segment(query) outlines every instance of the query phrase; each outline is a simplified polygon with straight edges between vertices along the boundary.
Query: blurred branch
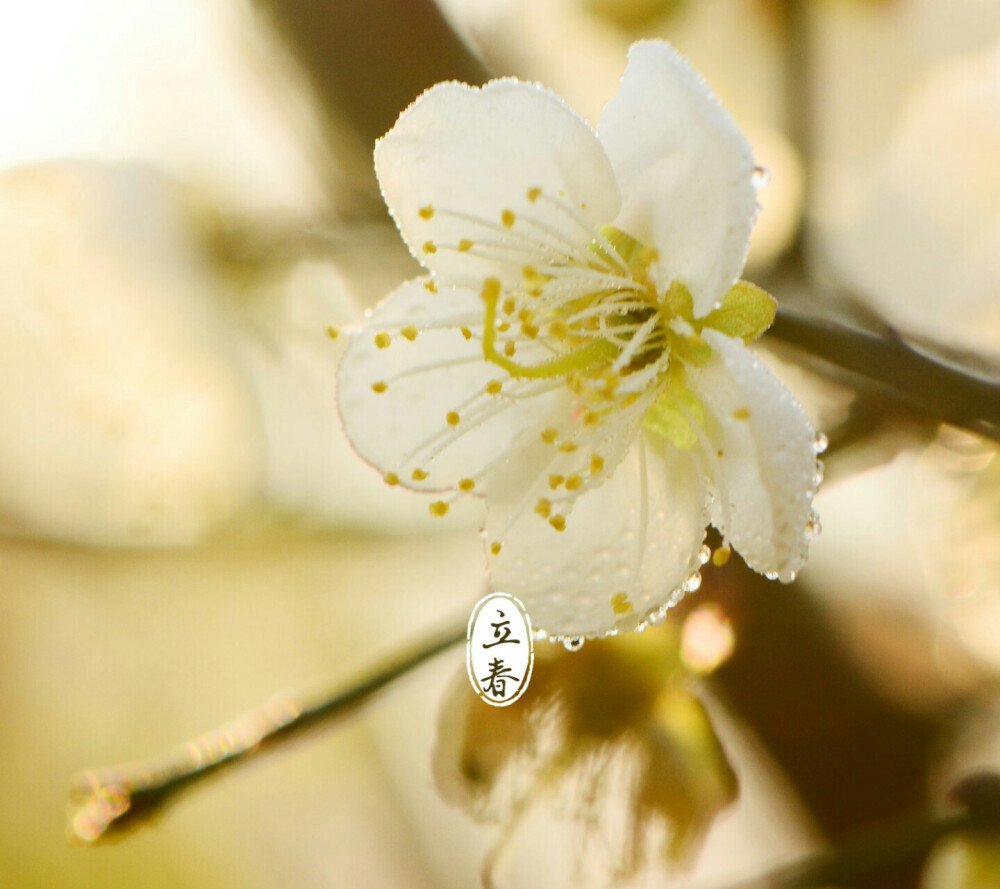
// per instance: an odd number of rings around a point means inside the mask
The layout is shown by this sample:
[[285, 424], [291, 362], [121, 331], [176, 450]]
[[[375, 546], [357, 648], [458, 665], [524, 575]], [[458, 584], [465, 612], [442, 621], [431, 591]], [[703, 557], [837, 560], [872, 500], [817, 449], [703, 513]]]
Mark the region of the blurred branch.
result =
[[937, 420], [967, 429], [1000, 442], [1000, 383], [981, 378], [916, 350], [891, 329], [876, 333], [828, 320], [812, 317], [780, 307], [769, 335], [808, 352], [812, 355], [874, 383], [894, 400], [928, 415]]
[[751, 880], [730, 885], [727, 889], [821, 889], [828, 886], [848, 886], [925, 857], [939, 840], [958, 831], [983, 831], [996, 832], [1000, 826], [1000, 778], [992, 773], [969, 776], [953, 789], [949, 798], [960, 807], [949, 813], [938, 815], [927, 814], [872, 829], [838, 849], [810, 857]]
[[817, 855], [748, 881], [730, 885], [725, 889], [821, 889], [828, 886], [849, 886], [895, 867], [921, 858], [926, 855], [937, 841], [956, 831], [974, 826], [974, 819], [966, 812], [959, 812], [936, 818], [924, 817], [875, 830], [854, 842], [834, 851]]
[[201, 736], [184, 743], [168, 755], [134, 764], [88, 770], [76, 778], [70, 791], [69, 833], [72, 840], [88, 844], [122, 834], [159, 813], [178, 794], [225, 768], [279, 748], [305, 731], [330, 724], [366, 703], [377, 692], [466, 637], [465, 623], [428, 638], [308, 706], [292, 695], [278, 696], [254, 711]]
[[398, 115], [425, 89], [444, 80], [456, 79], [475, 84], [489, 79], [485, 67], [451, 28], [433, 0], [364, 0], [358, 3], [329, 0], [255, 0], [266, 9], [308, 73], [324, 105], [347, 117], [365, 142], [371, 144], [392, 126]]
[[[440, 81], [457, 80], [477, 85], [490, 77], [484, 65], [450, 26], [433, 0], [253, 0], [275, 27], [305, 73], [326, 116], [327, 139], [336, 154], [343, 154], [345, 124], [368, 160], [374, 140], [388, 132], [398, 116], [421, 92]], [[383, 210], [373, 171], [367, 162], [367, 175], [360, 169], [350, 187], [370, 198], [369, 215], [381, 215]]]

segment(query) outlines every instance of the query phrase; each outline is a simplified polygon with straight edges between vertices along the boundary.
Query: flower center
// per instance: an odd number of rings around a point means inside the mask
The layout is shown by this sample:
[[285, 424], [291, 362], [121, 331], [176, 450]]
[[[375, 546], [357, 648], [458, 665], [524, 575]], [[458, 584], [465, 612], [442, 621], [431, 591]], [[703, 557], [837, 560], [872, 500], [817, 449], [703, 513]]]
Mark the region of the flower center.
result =
[[483, 356], [517, 379], [542, 380], [562, 377], [588, 410], [593, 423], [618, 406], [634, 404], [640, 397], [660, 391], [668, 382], [679, 383], [680, 367], [672, 366], [671, 355], [689, 359], [708, 349], [692, 326], [691, 294], [677, 282], [664, 294], [659, 294], [648, 271], [658, 253], [617, 228], [605, 226], [593, 237], [584, 263], [576, 259], [562, 266], [523, 267], [521, 285], [503, 286], [498, 278], [487, 278], [482, 289], [484, 308]]

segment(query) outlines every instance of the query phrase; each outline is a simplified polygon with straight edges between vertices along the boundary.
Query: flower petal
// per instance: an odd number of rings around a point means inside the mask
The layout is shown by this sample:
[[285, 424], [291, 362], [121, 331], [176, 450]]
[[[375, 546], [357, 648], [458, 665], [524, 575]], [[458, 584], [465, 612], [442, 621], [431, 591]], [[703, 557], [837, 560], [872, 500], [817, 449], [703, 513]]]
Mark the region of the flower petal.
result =
[[523, 385], [483, 358], [481, 341], [483, 305], [478, 293], [445, 287], [433, 294], [425, 285], [435, 286], [428, 278], [406, 282], [375, 308], [365, 328], [354, 338], [343, 359], [339, 373], [339, 407], [346, 432], [358, 453], [393, 482], [419, 490], [481, 491], [484, 475], [527, 429], [536, 429], [550, 411], [554, 393], [514, 399], [509, 394]]
[[668, 447], [660, 440], [644, 434], [636, 438], [608, 481], [575, 500], [560, 532], [533, 509], [537, 499], [550, 493], [544, 484], [553, 455], [535, 444], [521, 451], [489, 485], [487, 540], [501, 543], [500, 553], [491, 553], [491, 575], [494, 588], [516, 595], [525, 603], [535, 626], [552, 635], [579, 636], [601, 634], [616, 628], [628, 629], [681, 593], [674, 593], [700, 566], [699, 553], [707, 520], [703, 475], [691, 453]]
[[817, 487], [816, 435], [803, 410], [783, 383], [739, 340], [706, 328], [702, 334], [713, 350], [713, 357], [704, 367], [688, 369], [688, 384], [706, 408], [705, 428], [713, 453], [707, 455], [714, 498], [710, 506], [712, 523], [725, 534], [750, 567], [761, 573], [772, 573], [789, 582], [805, 562], [813, 519], [811, 502]]
[[620, 203], [614, 172], [593, 130], [553, 94], [537, 86], [509, 79], [494, 81], [479, 89], [453, 82], [440, 84], [421, 95], [401, 116], [391, 131], [376, 144], [375, 165], [384, 197], [412, 253], [430, 271], [469, 285], [491, 274], [507, 281], [512, 273], [520, 277], [524, 265], [545, 261], [566, 263], [568, 255], [585, 258], [596, 229], [616, 217]]
[[747, 140], [704, 81], [674, 49], [662, 41], [641, 41], [632, 46], [619, 94], [607, 104], [597, 130], [616, 173], [624, 202], [616, 226], [640, 241], [655, 247], [660, 259], [650, 269], [662, 291], [675, 279], [685, 284], [693, 296], [696, 317], [707, 314], [739, 277], [745, 261], [750, 234], [758, 209], [753, 178], [755, 163]]

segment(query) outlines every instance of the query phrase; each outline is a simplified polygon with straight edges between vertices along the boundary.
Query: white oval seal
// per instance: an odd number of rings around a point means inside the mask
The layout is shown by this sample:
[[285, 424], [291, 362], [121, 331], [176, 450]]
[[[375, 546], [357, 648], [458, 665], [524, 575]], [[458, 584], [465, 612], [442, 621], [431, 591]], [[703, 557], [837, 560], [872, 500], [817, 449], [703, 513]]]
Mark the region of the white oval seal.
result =
[[517, 598], [506, 593], [496, 592], [486, 596], [477, 603], [472, 612], [467, 629], [467, 667], [469, 678], [477, 694], [487, 703], [494, 706], [507, 706], [517, 700], [527, 688], [533, 667], [533, 639], [530, 619], [524, 606]]

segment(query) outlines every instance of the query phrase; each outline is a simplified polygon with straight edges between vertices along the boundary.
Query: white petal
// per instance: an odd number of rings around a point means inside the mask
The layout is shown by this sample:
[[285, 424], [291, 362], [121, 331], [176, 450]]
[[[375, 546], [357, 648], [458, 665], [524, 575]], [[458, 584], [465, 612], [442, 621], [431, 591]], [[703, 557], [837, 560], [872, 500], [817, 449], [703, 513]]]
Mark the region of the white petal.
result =
[[809, 531], [817, 472], [814, 429], [790, 391], [741, 341], [706, 328], [702, 334], [715, 353], [705, 367], [689, 371], [689, 385], [706, 407], [706, 431], [714, 452], [707, 457], [715, 496], [710, 508], [713, 524], [725, 534], [750, 567], [761, 573], [775, 572], [783, 581], [791, 580], [807, 559]]
[[495, 274], [503, 279], [542, 259], [565, 262], [568, 255], [585, 255], [596, 228], [615, 218], [620, 204], [614, 173], [598, 139], [588, 125], [554, 95], [536, 86], [509, 79], [491, 82], [479, 90], [459, 83], [443, 83], [425, 92], [400, 117], [395, 126], [375, 147], [375, 165], [384, 197], [412, 253], [431, 271], [461, 281]]
[[551, 634], [570, 636], [600, 634], [618, 627], [628, 628], [671, 599], [671, 595], [699, 566], [699, 552], [707, 522], [703, 476], [690, 453], [666, 447], [646, 435], [636, 438], [610, 480], [577, 498], [561, 533], [533, 510], [538, 497], [551, 494], [545, 483], [550, 470], [551, 451], [535, 445], [522, 451], [489, 486], [487, 540], [501, 542], [500, 554], [491, 555], [491, 578], [494, 588], [518, 596], [525, 603], [534, 625]]
[[704, 316], [738, 278], [744, 264], [757, 207], [753, 176], [755, 164], [749, 143], [698, 73], [667, 44], [660, 41], [643, 41], [633, 45], [618, 95], [607, 104], [598, 127], [599, 136], [612, 162], [621, 189], [623, 205], [616, 226], [659, 252], [660, 259], [651, 269], [662, 289], [675, 279], [685, 284], [694, 296], [695, 315]]
[[[506, 389], [517, 386], [503, 370], [483, 359], [481, 340], [483, 306], [479, 295], [467, 290], [442, 288], [437, 294], [428, 291], [423, 280], [413, 280], [401, 286], [374, 309], [366, 328], [355, 336], [342, 361], [339, 373], [339, 406], [345, 429], [358, 454], [385, 474], [394, 473], [401, 484], [420, 490], [456, 489], [464, 478], [474, 480], [480, 490], [483, 473], [511, 447], [511, 443], [527, 429], [535, 429], [548, 413], [553, 393], [516, 400], [486, 392], [487, 383], [500, 380]], [[387, 336], [392, 343], [381, 349], [375, 339]], [[465, 326], [472, 337], [467, 339], [460, 327]]]

